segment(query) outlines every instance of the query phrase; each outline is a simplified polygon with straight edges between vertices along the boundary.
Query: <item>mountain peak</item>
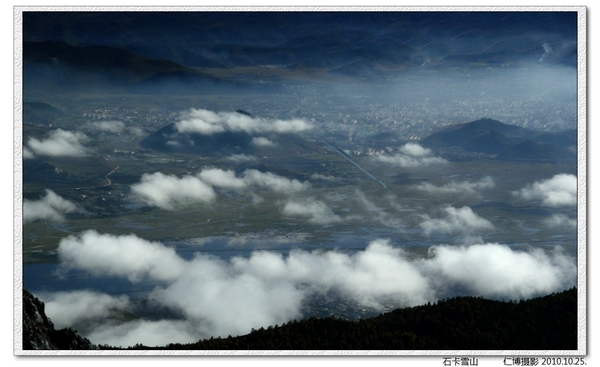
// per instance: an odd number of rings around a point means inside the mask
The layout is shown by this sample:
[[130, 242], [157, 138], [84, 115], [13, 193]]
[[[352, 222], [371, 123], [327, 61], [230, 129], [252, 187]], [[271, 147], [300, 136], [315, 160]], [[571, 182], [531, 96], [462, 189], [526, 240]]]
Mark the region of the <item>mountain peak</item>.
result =
[[[571, 149], [565, 144], [560, 148], [556, 137], [561, 137], [564, 142], [572, 141], [568, 137], [574, 134], [574, 130], [562, 133], [546, 134], [515, 125], [511, 125], [489, 118], [483, 118], [474, 121], [453, 125], [445, 128], [430, 135], [421, 141], [422, 145], [432, 149], [456, 149], [468, 153], [481, 153], [495, 156], [499, 159], [542, 160], [551, 160], [572, 159]], [[553, 142], [547, 144], [544, 142]]]

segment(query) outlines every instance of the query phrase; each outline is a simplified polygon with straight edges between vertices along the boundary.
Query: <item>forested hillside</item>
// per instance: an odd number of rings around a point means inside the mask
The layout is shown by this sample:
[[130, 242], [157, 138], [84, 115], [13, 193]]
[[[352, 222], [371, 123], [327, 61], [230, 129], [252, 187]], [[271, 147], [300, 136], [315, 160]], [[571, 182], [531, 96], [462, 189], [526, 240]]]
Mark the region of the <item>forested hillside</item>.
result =
[[[355, 321], [349, 321], [334, 317], [320, 319], [312, 318], [259, 329], [241, 337], [213, 338], [192, 344], [171, 344], [165, 347], [153, 348], [137, 345], [129, 349], [206, 350], [566, 350], [577, 349], [577, 289], [573, 288], [563, 292], [524, 301], [514, 301], [504, 302], [472, 297], [457, 297], [432, 304], [397, 310], [372, 318]], [[105, 345], [100, 349], [116, 349]]]

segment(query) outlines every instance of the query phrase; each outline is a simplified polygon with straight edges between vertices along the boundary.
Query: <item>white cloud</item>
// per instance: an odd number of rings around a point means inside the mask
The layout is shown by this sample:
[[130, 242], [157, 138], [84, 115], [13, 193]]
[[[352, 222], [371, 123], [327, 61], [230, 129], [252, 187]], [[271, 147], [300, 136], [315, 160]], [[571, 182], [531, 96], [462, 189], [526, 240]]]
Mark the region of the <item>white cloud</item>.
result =
[[308, 222], [315, 224], [326, 224], [337, 223], [343, 221], [341, 217], [335, 214], [324, 202], [311, 199], [306, 199], [301, 201], [288, 201], [283, 208], [283, 213], [286, 215], [308, 217]]
[[144, 174], [141, 178], [140, 182], [131, 186], [132, 193], [140, 198], [149, 205], [156, 206], [168, 210], [173, 210], [177, 207], [181, 206], [185, 206], [196, 203], [208, 203], [216, 199], [216, 195], [212, 187], [197, 177], [191, 176], [185, 176], [181, 178], [165, 175], [159, 172], [152, 174]]
[[87, 271], [94, 275], [105, 275], [126, 277], [130, 282], [139, 282], [147, 278], [158, 281], [168, 281], [178, 278], [183, 270], [184, 261], [175, 253], [174, 249], [165, 246], [160, 243], [143, 240], [134, 235], [118, 236], [107, 234], [100, 234], [93, 230], [89, 230], [78, 236], [72, 235], [61, 240], [58, 247], [57, 252], [63, 266], [67, 268], [82, 269]]
[[65, 131], [61, 129], [58, 129], [51, 132], [46, 140], [39, 140], [34, 138], [30, 138], [27, 144], [30, 151], [37, 155], [58, 156], [80, 156], [85, 155], [88, 151], [81, 143], [88, 140], [87, 136], [83, 133], [79, 132], [72, 133], [74, 132]]
[[47, 189], [46, 192], [46, 196], [36, 201], [26, 200], [28, 199], [23, 200], [23, 220], [25, 223], [37, 220], [43, 220], [60, 221], [64, 220], [64, 214], [72, 213], [78, 211], [79, 209], [77, 205], [63, 198], [52, 191]]
[[153, 295], [160, 303], [179, 309], [190, 319], [207, 325], [211, 335], [217, 335], [221, 336], [247, 334], [253, 329], [265, 325], [279, 324], [301, 316], [300, 310], [303, 293], [292, 283], [284, 279], [266, 279], [248, 272], [243, 272], [238, 270], [230, 264], [208, 256], [198, 256], [189, 263], [181, 277], [164, 289], [155, 291]]
[[400, 153], [414, 157], [426, 157], [431, 156], [431, 152], [430, 149], [424, 148], [421, 146], [415, 143], [407, 143], [399, 149]]
[[278, 144], [269, 139], [264, 137], [254, 137], [251, 142], [254, 145], [258, 147], [274, 147]]
[[413, 143], [408, 143], [399, 149], [399, 152], [392, 156], [384, 155], [379, 155], [375, 156], [375, 159], [381, 162], [387, 163], [402, 167], [409, 167], [424, 166], [440, 164], [447, 164], [446, 160], [440, 157], [437, 157], [432, 154], [431, 150], [424, 148], [417, 144]]
[[256, 194], [252, 193], [252, 203], [255, 205], [257, 205], [263, 202], [264, 200], [263, 198]]
[[423, 221], [419, 224], [424, 230], [426, 235], [429, 235], [434, 232], [452, 234], [457, 233], [466, 234], [470, 234], [473, 232], [485, 230], [490, 230], [494, 228], [492, 223], [473, 212], [471, 208], [466, 206], [458, 209], [451, 206], [448, 206], [443, 209], [445, 216], [441, 219], [433, 219], [427, 215], [423, 215]]
[[442, 186], [436, 186], [430, 183], [421, 183], [415, 187], [421, 191], [425, 191], [431, 194], [459, 195], [480, 196], [480, 191], [494, 188], [495, 186], [494, 180], [489, 175], [476, 182], [472, 182], [468, 181], [458, 182], [453, 181]]
[[430, 251], [434, 258], [425, 262], [427, 269], [440, 276], [439, 280], [445, 287], [454, 282], [468, 288], [476, 294], [487, 297], [517, 299], [524, 299], [565, 289], [574, 285], [576, 280], [576, 269], [575, 262], [557, 250], [549, 255], [541, 249], [533, 249], [527, 252], [514, 251], [506, 245], [494, 244], [483, 244], [466, 247], [440, 246], [433, 247]]
[[229, 170], [224, 170], [216, 168], [209, 168], [201, 171], [197, 176], [206, 183], [215, 187], [231, 189], [245, 189], [253, 186], [268, 189], [280, 193], [290, 194], [310, 188], [310, 183], [306, 182], [301, 182], [295, 179], [289, 179], [270, 172], [262, 172], [252, 169], [245, 170], [240, 177], [237, 177], [233, 171]]
[[163, 346], [173, 343], [193, 343], [198, 341], [202, 335], [207, 335], [198, 332], [198, 327], [190, 323], [190, 320], [159, 320], [155, 321], [147, 320], [135, 320], [120, 324], [110, 323], [100, 325], [85, 336], [95, 344], [107, 344], [111, 346], [119, 346], [126, 347], [141, 343], [146, 346]]
[[[398, 229], [403, 229], [404, 225], [403, 220], [396, 215], [392, 215], [388, 213], [382, 208], [379, 207], [374, 203], [367, 198], [365, 194], [361, 191], [357, 191], [356, 196], [358, 200], [367, 210], [368, 214], [374, 218], [378, 222], [387, 227]], [[394, 201], [395, 197], [391, 196], [387, 196], [386, 199], [391, 207], [395, 207], [395, 209], [403, 209]]]
[[275, 192], [289, 194], [308, 189], [311, 185], [307, 182], [301, 182], [295, 179], [290, 179], [268, 172], [263, 173], [257, 170], [249, 169], [243, 173], [243, 179], [248, 183], [260, 187], [267, 188]]
[[400, 249], [391, 247], [387, 240], [374, 240], [364, 250], [351, 255], [333, 251], [322, 253], [315, 252], [311, 253], [299, 251], [291, 253], [288, 259], [288, 272], [297, 282], [309, 284], [316, 290], [326, 293], [332, 290], [341, 293], [343, 297], [358, 303], [363, 306], [379, 309], [385, 304], [403, 305], [407, 306], [425, 303], [433, 297], [428, 281], [415, 265], [408, 260], [405, 253]]
[[243, 179], [236, 177], [235, 172], [229, 170], [225, 171], [220, 169], [212, 168], [203, 170], [197, 175], [201, 180], [210, 185], [217, 187], [232, 189], [243, 189], [247, 187], [248, 183]]
[[123, 295], [116, 297], [101, 293], [84, 290], [79, 291], [46, 293], [39, 294], [39, 299], [45, 303], [45, 312], [49, 315], [56, 329], [70, 328], [78, 324], [84, 324], [90, 321], [99, 321], [108, 317], [117, 310], [125, 310], [128, 306], [129, 298]]
[[577, 227], [577, 223], [576, 219], [569, 218], [568, 216], [560, 214], [555, 214], [549, 218], [544, 221], [547, 226], [553, 228], [560, 227], [575, 228]]
[[[209, 168], [201, 171], [195, 176], [188, 175], [181, 178], [165, 175], [159, 172], [143, 175], [140, 182], [131, 186], [132, 193], [149, 205], [155, 206], [168, 210], [173, 210], [179, 207], [201, 202], [210, 203], [216, 199], [215, 187], [231, 190], [238, 190], [262, 188], [281, 194], [291, 194], [311, 188], [310, 182], [301, 182], [295, 179], [290, 179], [268, 172], [264, 173], [253, 169], [248, 169], [239, 177], [231, 170], [224, 170], [216, 168]], [[253, 203], [262, 200], [253, 193]]]
[[518, 191], [514, 191], [512, 195], [527, 201], [541, 201], [541, 205], [550, 207], [569, 206], [577, 205], [577, 176], [570, 174], [558, 174], [549, 179], [535, 182]]
[[228, 157], [227, 158], [227, 159], [236, 163], [238, 163], [249, 162], [258, 160], [258, 158], [254, 156], [242, 154], [235, 154]]
[[[413, 306], [449, 296], [450, 288], [459, 287], [475, 295], [512, 299], [525, 298], [546, 294], [573, 286], [576, 280], [576, 261], [558, 250], [547, 252], [541, 249], [516, 251], [507, 246], [496, 244], [481, 244], [469, 246], [433, 246], [428, 257], [418, 258], [390, 245], [388, 240], [373, 240], [364, 250], [351, 253], [336, 251], [313, 251], [293, 250], [287, 255], [269, 251], [255, 251], [248, 257], [235, 257], [227, 261], [200, 253], [190, 260], [184, 260], [169, 247], [132, 236], [99, 235], [91, 230], [79, 236], [70, 236], [59, 243], [59, 257], [63, 266], [78, 268], [96, 276], [118, 276], [134, 281], [148, 279], [163, 282], [149, 296], [148, 301], [179, 311], [187, 320], [134, 321], [116, 325], [109, 323], [98, 325], [86, 335], [93, 342], [114, 345], [132, 345], [139, 342], [148, 345], [164, 345], [171, 342], [190, 342], [207, 337], [247, 334], [252, 329], [282, 323], [303, 316], [302, 308], [309, 296], [335, 294], [347, 302], [377, 309], [387, 306], [400, 307]], [[54, 301], [50, 318], [61, 317], [76, 328], [84, 309], [94, 300], [99, 304], [90, 312], [100, 316], [112, 309], [123, 308], [122, 299], [103, 298], [98, 295], [83, 293], [82, 299]]]
[[111, 120], [107, 121], [98, 121], [90, 123], [90, 127], [96, 130], [112, 133], [119, 133], [123, 131], [125, 127], [125, 125], [122, 121], [118, 121]]
[[311, 129], [313, 124], [301, 119], [281, 120], [268, 120], [249, 116], [235, 112], [220, 112], [216, 113], [212, 111], [201, 109], [192, 109], [182, 114], [181, 120], [175, 124], [176, 129], [182, 133], [197, 133], [209, 135], [226, 131], [242, 131], [250, 134], [267, 132], [288, 133], [299, 132]]
[[186, 113], [182, 113], [181, 120], [174, 125], [179, 132], [186, 133], [197, 133], [209, 135], [226, 131], [226, 123], [223, 123], [226, 119], [211, 111], [200, 109], [192, 109]]
[[22, 155], [23, 159], [31, 159], [35, 158], [35, 155], [27, 147], [23, 147], [22, 151]]
[[129, 132], [133, 135], [137, 137], [140, 137], [147, 136], [147, 134], [143, 129], [139, 127], [135, 127], [129, 126], [128, 129]]

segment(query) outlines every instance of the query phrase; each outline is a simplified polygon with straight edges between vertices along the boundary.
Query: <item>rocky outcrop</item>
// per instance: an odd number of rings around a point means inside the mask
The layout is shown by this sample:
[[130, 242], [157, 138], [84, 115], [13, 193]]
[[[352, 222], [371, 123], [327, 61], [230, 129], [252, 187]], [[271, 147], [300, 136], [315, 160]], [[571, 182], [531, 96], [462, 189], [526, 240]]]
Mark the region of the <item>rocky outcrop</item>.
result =
[[34, 296], [28, 291], [23, 288], [23, 350], [97, 350], [98, 348], [87, 339], [81, 336], [74, 330], [67, 328], [68, 329], [55, 330], [54, 326], [50, 319], [46, 316], [44, 309], [44, 303]]

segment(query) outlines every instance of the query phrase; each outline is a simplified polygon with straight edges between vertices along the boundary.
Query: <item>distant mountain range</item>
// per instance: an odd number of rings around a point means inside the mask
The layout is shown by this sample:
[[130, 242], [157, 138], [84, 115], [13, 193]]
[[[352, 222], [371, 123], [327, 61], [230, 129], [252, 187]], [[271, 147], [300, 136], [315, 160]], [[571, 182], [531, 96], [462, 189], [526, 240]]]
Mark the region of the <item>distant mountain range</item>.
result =
[[[471, 157], [475, 154], [483, 154], [490, 158], [517, 161], [571, 161], [577, 159], [577, 131], [574, 129], [557, 132], [542, 132], [504, 123], [488, 118], [465, 123], [452, 125], [432, 134], [419, 143], [448, 157]], [[209, 135], [197, 133], [180, 133], [173, 123], [160, 129], [143, 139], [139, 144], [144, 148], [171, 153], [188, 153], [216, 157], [237, 154], [277, 157], [290, 156], [299, 156], [323, 151], [323, 148], [295, 134], [284, 134], [268, 133], [269, 145], [256, 144], [253, 136], [244, 132], [226, 131]], [[370, 140], [386, 139], [387, 135], [381, 134]]]
[[52, 124], [54, 120], [65, 116], [65, 114], [57, 108], [46, 103], [40, 102], [23, 102], [23, 121], [28, 124], [42, 126], [48, 126]]
[[76, 46], [61, 42], [45, 41], [41, 42], [23, 42], [24, 79], [34, 85], [41, 81], [64, 88], [71, 88], [75, 86], [85, 86], [90, 83], [128, 88], [132, 91], [146, 89], [150, 86], [157, 85], [163, 86], [174, 83], [183, 86], [211, 85], [222, 84], [222, 79], [186, 66], [165, 59], [153, 59], [137, 55], [125, 50], [109, 46]]
[[422, 145], [429, 148], [445, 151], [488, 154], [502, 160], [551, 161], [566, 160], [575, 160], [577, 156], [577, 131], [574, 129], [557, 132], [542, 132], [513, 125], [508, 125], [492, 119], [482, 119], [474, 121], [450, 126], [430, 135], [421, 141]]
[[265, 69], [283, 69], [290, 71], [318, 69], [325, 72], [347, 76], [377, 77], [415, 67], [473, 67], [539, 63], [577, 66], [577, 12], [293, 12], [201, 12], [24, 12], [23, 17], [23, 53], [25, 63], [68, 67], [77, 70], [109, 72], [123, 82], [162, 81], [166, 78], [186, 80], [222, 80], [214, 71], [240, 67], [257, 67]]

